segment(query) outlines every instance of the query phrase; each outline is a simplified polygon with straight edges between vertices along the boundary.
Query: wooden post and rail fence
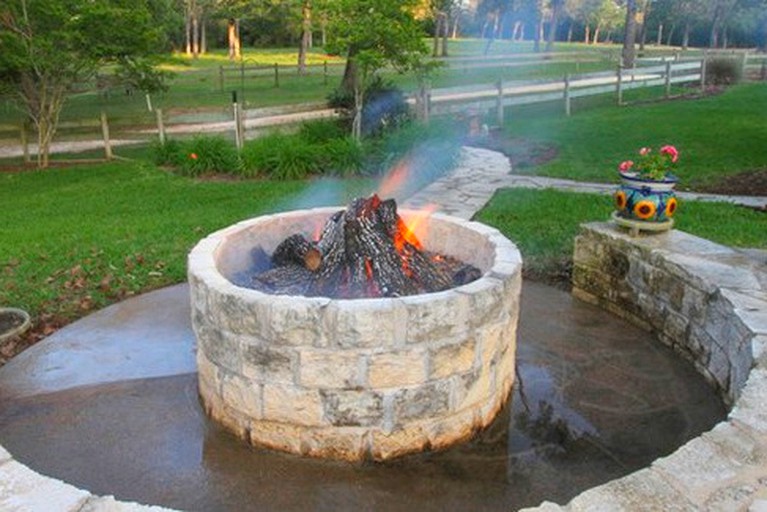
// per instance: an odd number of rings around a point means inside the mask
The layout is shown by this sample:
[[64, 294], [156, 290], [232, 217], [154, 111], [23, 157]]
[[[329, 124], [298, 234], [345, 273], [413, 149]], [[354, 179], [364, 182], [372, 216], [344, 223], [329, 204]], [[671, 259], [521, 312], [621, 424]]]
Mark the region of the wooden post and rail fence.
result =
[[[704, 90], [706, 86], [707, 69], [713, 57], [740, 58], [741, 73], [752, 71], [751, 75], [767, 80], [767, 57], [742, 51], [729, 53], [708, 51], [699, 59], [681, 59], [678, 54], [640, 62], [640, 66], [629, 68], [618, 67], [613, 71], [582, 74], [565, 74], [562, 79], [534, 81], [505, 81], [500, 79], [493, 84], [477, 85], [468, 87], [431, 89], [423, 85], [408, 102], [415, 105], [418, 117], [426, 122], [434, 116], [471, 112], [493, 113], [498, 126], [502, 126], [510, 114], [510, 109], [517, 105], [560, 101], [564, 112], [568, 117], [573, 113], [573, 99], [604, 94], [614, 94], [618, 105], [624, 105], [626, 91], [648, 87], [663, 87], [664, 97], [671, 97], [673, 85], [684, 84], [697, 86]], [[245, 119], [257, 119], [238, 102], [232, 112], [233, 128], [210, 128], [214, 131], [233, 129], [240, 147], [245, 139]], [[116, 158], [112, 150], [109, 124], [106, 113], [102, 112], [99, 121], [105, 159]], [[268, 70], [272, 73], [275, 87], [280, 85], [280, 65], [271, 66], [237, 67], [240, 81], [246, 80], [250, 69]], [[155, 116], [158, 140], [162, 143], [166, 142], [166, 134], [178, 124], [168, 127], [161, 108], [155, 108]], [[25, 163], [30, 163], [30, 143], [29, 128], [23, 125], [20, 130], [20, 140]], [[327, 62], [320, 65], [307, 66], [311, 70], [321, 69], [326, 81], [329, 71]], [[220, 87], [225, 88], [227, 72], [222, 66]], [[304, 116], [296, 115], [296, 123]], [[259, 123], [261, 129], [269, 124]], [[315, 110], [303, 113], [310, 116]]]

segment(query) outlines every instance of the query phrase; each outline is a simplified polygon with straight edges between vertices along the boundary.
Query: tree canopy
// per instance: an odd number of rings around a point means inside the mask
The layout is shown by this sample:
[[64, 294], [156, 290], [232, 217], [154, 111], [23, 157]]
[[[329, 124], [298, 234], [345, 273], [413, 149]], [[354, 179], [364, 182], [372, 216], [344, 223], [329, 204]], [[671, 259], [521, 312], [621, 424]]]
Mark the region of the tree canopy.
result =
[[155, 55], [166, 50], [166, 29], [157, 20], [165, 19], [172, 10], [168, 0], [113, 0], [94, 2], [87, 0], [46, 0], [42, 1], [6, 0], [0, 9], [0, 81], [4, 89], [11, 92], [38, 132], [38, 166], [47, 167], [49, 146], [57, 127], [59, 114], [67, 95], [75, 84], [88, 80], [105, 64], [115, 64], [125, 77], [141, 87], [150, 90], [160, 86], [161, 76], [157, 74], [150, 60]]

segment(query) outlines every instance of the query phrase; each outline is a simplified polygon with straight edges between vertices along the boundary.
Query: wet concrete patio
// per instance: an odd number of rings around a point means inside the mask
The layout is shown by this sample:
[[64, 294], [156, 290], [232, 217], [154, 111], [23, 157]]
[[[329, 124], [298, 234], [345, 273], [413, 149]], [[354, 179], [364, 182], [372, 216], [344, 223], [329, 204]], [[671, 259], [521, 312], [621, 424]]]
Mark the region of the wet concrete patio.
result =
[[564, 503], [583, 490], [642, 468], [720, 422], [727, 414], [717, 397], [692, 368], [641, 330], [552, 288], [529, 282], [524, 285], [518, 345], [518, 379], [512, 402], [493, 425], [471, 442], [440, 453], [415, 455], [384, 464], [354, 465], [307, 459], [250, 448], [212, 424], [201, 410], [197, 396], [194, 357], [194, 337], [190, 325], [186, 285], [163, 289], [107, 308], [68, 327], [17, 357], [0, 370], [0, 442], [16, 459], [35, 470], [98, 494], [114, 494], [118, 499], [190, 510], [510, 510], [547, 500]]

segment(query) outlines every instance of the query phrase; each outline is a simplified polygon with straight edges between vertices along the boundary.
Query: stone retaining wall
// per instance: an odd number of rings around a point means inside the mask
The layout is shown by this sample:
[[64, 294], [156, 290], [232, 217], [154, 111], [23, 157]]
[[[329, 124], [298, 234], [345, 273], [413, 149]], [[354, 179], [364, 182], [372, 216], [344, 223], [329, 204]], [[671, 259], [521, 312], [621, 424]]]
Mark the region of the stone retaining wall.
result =
[[[421, 241], [429, 250], [456, 257], [481, 269], [484, 275], [477, 281], [442, 292], [395, 298], [343, 300], [271, 295], [234, 285], [226, 276], [235, 276], [247, 269], [253, 247], [260, 247], [269, 255], [284, 238], [299, 231], [310, 237], [315, 226], [321, 226], [339, 208], [326, 208], [260, 217], [210, 235], [191, 251], [188, 264], [194, 327], [198, 339], [197, 356], [200, 392], [207, 413], [250, 443], [303, 455], [347, 460], [386, 459], [429, 448], [440, 449], [467, 438], [492, 421], [508, 397], [514, 378], [515, 346], [521, 283], [521, 258], [515, 246], [498, 231], [480, 224], [434, 214]], [[408, 211], [400, 212], [407, 223]]]
[[575, 244], [573, 281], [574, 295], [611, 311], [656, 333], [660, 339], [693, 363], [721, 394], [725, 402], [732, 406], [728, 419], [666, 457], [656, 460], [650, 467], [582, 493], [565, 506], [545, 503], [533, 510], [545, 511], [622, 510], [628, 511], [685, 510], [767, 510], [767, 340], [767, 258], [758, 259], [734, 250], [676, 230], [662, 234], [632, 238], [611, 223], [591, 223], [583, 226]]

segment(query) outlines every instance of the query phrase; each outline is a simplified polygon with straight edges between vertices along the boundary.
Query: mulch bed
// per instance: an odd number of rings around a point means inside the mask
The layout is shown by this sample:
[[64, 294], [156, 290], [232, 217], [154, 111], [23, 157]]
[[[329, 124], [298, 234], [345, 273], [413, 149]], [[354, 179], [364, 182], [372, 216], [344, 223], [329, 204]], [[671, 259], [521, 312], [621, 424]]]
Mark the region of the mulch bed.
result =
[[718, 181], [710, 185], [702, 187], [702, 191], [712, 193], [748, 196], [767, 196], [767, 169], [756, 170], [748, 171], [722, 178]]

